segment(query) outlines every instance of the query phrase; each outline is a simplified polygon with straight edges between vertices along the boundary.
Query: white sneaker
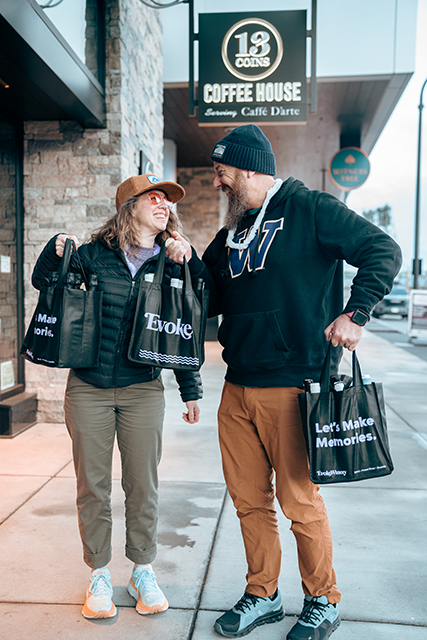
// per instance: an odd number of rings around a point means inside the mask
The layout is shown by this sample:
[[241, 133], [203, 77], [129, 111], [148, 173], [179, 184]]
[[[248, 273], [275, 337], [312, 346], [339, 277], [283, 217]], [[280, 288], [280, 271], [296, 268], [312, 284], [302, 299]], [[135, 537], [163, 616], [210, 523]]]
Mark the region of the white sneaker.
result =
[[114, 617], [117, 613], [115, 605], [112, 601], [113, 589], [111, 583], [111, 575], [107, 568], [93, 570], [91, 580], [86, 593], [86, 600], [82, 610], [82, 615], [88, 619], [97, 618], [107, 618]]
[[138, 566], [133, 570], [132, 575], [127, 588], [130, 595], [137, 601], [136, 610], [139, 614], [144, 615], [166, 611], [168, 607], [168, 602], [157, 583], [156, 577], [150, 564], [145, 567]]

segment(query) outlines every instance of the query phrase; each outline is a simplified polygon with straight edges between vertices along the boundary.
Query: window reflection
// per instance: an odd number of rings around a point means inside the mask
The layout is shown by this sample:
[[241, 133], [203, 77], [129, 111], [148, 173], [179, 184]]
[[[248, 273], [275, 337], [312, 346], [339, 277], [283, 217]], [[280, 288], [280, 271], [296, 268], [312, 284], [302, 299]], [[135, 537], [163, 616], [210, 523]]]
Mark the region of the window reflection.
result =
[[39, 6], [43, 9], [45, 16], [49, 19], [78, 56], [99, 81], [103, 84], [103, 75], [100, 69], [100, 59], [98, 55], [98, 49], [101, 44], [102, 38], [99, 33], [100, 27], [100, 14], [103, 3], [98, 0], [36, 0]]

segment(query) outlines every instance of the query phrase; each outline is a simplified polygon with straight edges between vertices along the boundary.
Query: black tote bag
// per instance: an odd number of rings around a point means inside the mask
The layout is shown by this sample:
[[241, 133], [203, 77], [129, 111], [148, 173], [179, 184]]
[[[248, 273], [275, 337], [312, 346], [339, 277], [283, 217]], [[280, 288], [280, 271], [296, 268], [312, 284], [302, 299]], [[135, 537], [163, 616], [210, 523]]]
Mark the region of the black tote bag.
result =
[[390, 452], [387, 431], [383, 388], [381, 383], [363, 384], [360, 366], [354, 350], [352, 355], [353, 379], [346, 377], [347, 383], [342, 391], [335, 391], [330, 375], [331, 353], [332, 347], [330, 342], [320, 380], [320, 393], [302, 392], [298, 398], [309, 459], [310, 479], [317, 484], [326, 484], [344, 482], [350, 482], [389, 475], [394, 470]]
[[73, 288], [72, 284], [67, 284], [67, 276], [69, 272], [71, 249], [76, 244], [68, 238], [65, 244], [63, 256], [57, 274], [56, 282], [50, 282], [48, 286], [41, 288], [37, 305], [20, 351], [22, 356], [33, 363], [54, 368], [83, 368], [96, 367], [98, 363], [101, 329], [102, 293], [94, 289], [90, 289], [77, 250], [75, 253], [83, 281], [87, 289]]
[[158, 259], [152, 282], [141, 281], [135, 313], [135, 317], [127, 357], [134, 362], [169, 369], [195, 371], [199, 370], [204, 361], [204, 341], [208, 302], [208, 292], [203, 288], [194, 292], [188, 265], [185, 259], [181, 269], [183, 286], [179, 288], [168, 284], [164, 281], [165, 257], [165, 244], [163, 244]]

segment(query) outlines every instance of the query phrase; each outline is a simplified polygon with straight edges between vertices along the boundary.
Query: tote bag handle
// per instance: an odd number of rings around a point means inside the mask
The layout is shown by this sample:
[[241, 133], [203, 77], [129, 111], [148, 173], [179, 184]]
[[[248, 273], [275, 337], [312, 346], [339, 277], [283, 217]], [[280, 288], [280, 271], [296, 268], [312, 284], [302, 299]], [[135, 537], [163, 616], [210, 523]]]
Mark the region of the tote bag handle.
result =
[[[331, 340], [329, 343], [320, 379], [321, 392], [330, 392], [331, 365], [332, 351], [333, 348]], [[363, 386], [362, 374], [359, 362], [355, 350], [352, 353], [352, 367], [353, 385], [351, 386], [358, 387]]]
[[74, 240], [67, 238], [65, 243], [64, 250], [58, 273], [58, 287], [63, 289], [64, 285], [65, 277], [69, 270], [72, 249], [74, 249], [74, 254], [76, 258], [81, 274], [87, 290], [89, 290], [89, 283], [85, 274], [82, 263], [75, 244]]
[[[153, 284], [161, 285], [163, 281], [164, 274], [166, 253], [165, 254], [166, 248], [165, 243], [163, 243], [156, 266], [156, 267], [153, 279]], [[193, 292], [190, 273], [187, 260], [184, 255], [184, 262], [181, 266], [181, 272], [183, 277], [184, 285], [184, 290], [186, 294]]]

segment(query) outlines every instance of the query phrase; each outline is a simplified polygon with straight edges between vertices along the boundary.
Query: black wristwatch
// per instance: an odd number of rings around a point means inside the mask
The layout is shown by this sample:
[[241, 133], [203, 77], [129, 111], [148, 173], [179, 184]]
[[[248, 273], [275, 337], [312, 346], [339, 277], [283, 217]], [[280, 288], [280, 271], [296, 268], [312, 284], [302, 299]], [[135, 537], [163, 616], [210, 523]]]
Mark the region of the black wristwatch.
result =
[[351, 321], [360, 326], [365, 326], [370, 319], [370, 315], [365, 312], [358, 309], [354, 311], [354, 313], [350, 316]]

